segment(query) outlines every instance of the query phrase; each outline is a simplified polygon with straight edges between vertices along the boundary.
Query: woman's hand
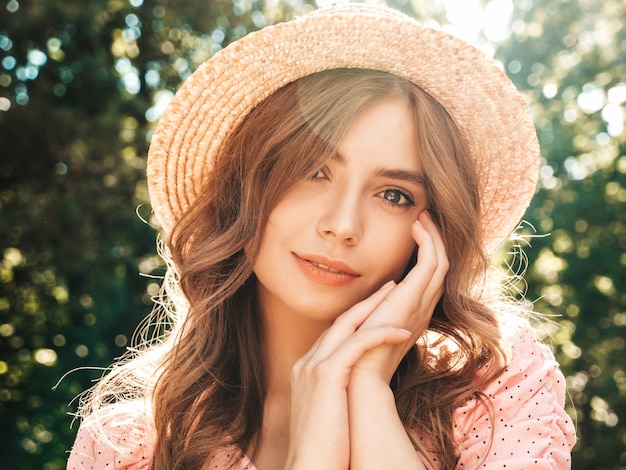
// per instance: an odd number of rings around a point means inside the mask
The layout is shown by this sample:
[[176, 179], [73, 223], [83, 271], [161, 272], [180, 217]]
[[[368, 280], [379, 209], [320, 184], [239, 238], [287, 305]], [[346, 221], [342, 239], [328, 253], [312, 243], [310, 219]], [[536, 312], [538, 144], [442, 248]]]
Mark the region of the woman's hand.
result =
[[290, 398], [290, 441], [286, 469], [348, 469], [350, 465], [350, 434], [349, 427], [347, 389], [353, 367], [366, 352], [382, 345], [397, 345], [407, 342], [411, 336], [411, 332], [388, 325], [373, 325], [367, 328], [359, 328], [363, 323], [383, 301], [385, 297], [395, 285], [390, 282], [340, 316], [303, 357], [298, 360], [292, 368]]
[[416, 264], [401, 282], [390, 291], [361, 326], [359, 332], [388, 325], [411, 330], [411, 340], [394, 345], [384, 344], [367, 350], [352, 369], [348, 390], [348, 402], [350, 433], [350, 470], [395, 468], [416, 470], [426, 468], [405, 429], [396, 409], [394, 394], [389, 386], [390, 380], [403, 357], [428, 326], [435, 308], [443, 293], [448, 264], [445, 248], [437, 227], [428, 213], [422, 212], [412, 228], [412, 234], [419, 248]]
[[[290, 440], [286, 469], [320, 468], [345, 470], [355, 463], [350, 449], [361, 451], [379, 447], [368, 442], [372, 429], [388, 429], [402, 461], [416, 469], [421, 468], [419, 460], [399, 421], [388, 384], [401, 359], [427, 327], [435, 307], [443, 292], [443, 283], [448, 267], [444, 246], [436, 226], [427, 213], [422, 213], [412, 228], [412, 234], [419, 248], [419, 256], [416, 264], [399, 285], [390, 282], [340, 316], [303, 357], [298, 360], [292, 368], [290, 397]], [[377, 410], [381, 413], [381, 420], [373, 419], [364, 412], [378, 401], [383, 405]], [[363, 390], [362, 385], [374, 384], [371, 390]], [[352, 400], [352, 393], [357, 393], [360, 398]], [[367, 434], [360, 437], [357, 427]], [[363, 418], [366, 426], [358, 425]]]
[[424, 210], [412, 227], [412, 234], [419, 249], [416, 264], [399, 284], [392, 289], [369, 317], [364, 321], [359, 330], [364, 330], [385, 325], [393, 326], [411, 331], [411, 340], [397, 345], [384, 345], [367, 351], [354, 367], [352, 376], [355, 381], [364, 378], [381, 380], [387, 385], [403, 357], [414, 344], [417, 339], [428, 327], [435, 308], [444, 291], [444, 281], [449, 265], [443, 241], [438, 228], [428, 213]]

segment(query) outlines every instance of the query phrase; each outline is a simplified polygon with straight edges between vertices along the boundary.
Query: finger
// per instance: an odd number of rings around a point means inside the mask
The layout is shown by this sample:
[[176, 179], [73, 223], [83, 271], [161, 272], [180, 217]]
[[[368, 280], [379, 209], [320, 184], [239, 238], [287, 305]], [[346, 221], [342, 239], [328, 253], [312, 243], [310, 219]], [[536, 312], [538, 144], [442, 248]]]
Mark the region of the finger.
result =
[[379, 288], [379, 289], [363, 300], [357, 303], [336, 319], [333, 325], [337, 327], [336, 330], [345, 330], [353, 333], [387, 296], [392, 291], [396, 285], [394, 281], [389, 281]]
[[425, 293], [425, 296], [435, 297], [439, 298], [443, 293], [443, 284], [449, 268], [449, 262], [446, 251], [444, 242], [439, 228], [435, 223], [431, 216], [427, 211], [423, 211], [418, 219], [426, 231], [430, 234], [432, 241], [437, 264], [435, 271], [432, 276], [430, 284]]
[[321, 379], [322, 376], [326, 380], [337, 380], [341, 382], [341, 386], [347, 386], [347, 381], [352, 368], [366, 352], [384, 344], [395, 345], [408, 341], [412, 335], [410, 331], [388, 325], [384, 325], [378, 327], [362, 328], [357, 331], [347, 340], [342, 343], [334, 352], [318, 363], [312, 366]]
[[432, 238], [436, 253], [438, 264], [439, 267], [446, 271], [448, 267], [448, 259], [443, 238], [441, 235], [441, 228], [436, 223], [428, 211], [423, 211], [418, 218], [418, 220], [422, 225], [426, 231], [430, 233]]
[[384, 304], [392, 304], [397, 311], [414, 311], [418, 308], [425, 296], [431, 296], [432, 288], [428, 289], [433, 283], [438, 285], [442, 282], [439, 276], [435, 277], [438, 269], [439, 257], [438, 249], [435, 245], [435, 238], [438, 238], [438, 233], [433, 231], [432, 227], [426, 227], [420, 220], [416, 220], [412, 225], [412, 235], [419, 248], [415, 265], [407, 274], [403, 280], [394, 291], [386, 299]]
[[302, 357], [310, 360], [311, 358], [316, 357], [321, 360], [331, 354], [334, 350], [357, 330], [360, 326], [378, 306], [395, 286], [394, 281], [389, 281], [368, 297], [353, 306], [341, 315], [334, 321], [332, 326], [322, 334], [307, 353]]
[[412, 234], [419, 248], [416, 264], [398, 285], [381, 303], [371, 321], [366, 323], [366, 326], [386, 324], [391, 324], [397, 326], [404, 326], [419, 333], [427, 326], [436, 305], [443, 293], [443, 283], [448, 267], [448, 262], [444, 244], [438, 228], [428, 213], [423, 212], [412, 227]]

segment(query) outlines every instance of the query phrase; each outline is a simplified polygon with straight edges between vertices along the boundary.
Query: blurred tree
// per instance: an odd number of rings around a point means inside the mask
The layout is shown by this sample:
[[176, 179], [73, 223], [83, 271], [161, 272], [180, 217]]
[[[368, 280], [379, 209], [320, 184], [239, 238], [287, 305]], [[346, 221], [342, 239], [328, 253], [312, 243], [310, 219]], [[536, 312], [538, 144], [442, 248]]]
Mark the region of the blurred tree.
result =
[[124, 17], [110, 8], [110, 2], [21, 2], [9, 2], [0, 17], [0, 50], [2, 54], [0, 134], [0, 200], [2, 215], [0, 222], [0, 362], [0, 422], [6, 436], [0, 448], [0, 459], [17, 469], [64, 468], [66, 450], [76, 430], [69, 429], [68, 402], [90, 383], [99, 373], [74, 372], [55, 393], [51, 389], [65, 371], [82, 366], [107, 366], [113, 356], [119, 355], [135, 322], [148, 308], [141, 300], [147, 281], [137, 276], [137, 262], [154, 251], [151, 230], [137, 219], [133, 205], [145, 199], [142, 183], [144, 160], [136, 155], [145, 151], [145, 131], [139, 130], [149, 98], [129, 92], [116, 73], [110, 42], [116, 28], [123, 28]]
[[626, 469], [626, 361], [625, 357], [626, 313], [626, 135], [624, 127], [626, 115], [626, 4], [622, 1], [546, 1], [516, 0], [511, 25], [512, 37], [498, 49], [498, 57], [517, 86], [524, 91], [535, 115], [544, 158], [539, 191], [526, 217], [542, 237], [532, 239], [528, 253], [533, 261], [528, 270], [528, 299], [537, 299], [536, 310], [552, 316], [557, 323], [551, 330], [553, 345], [566, 376], [571, 395], [570, 414], [576, 418], [580, 441], [573, 454], [573, 469]]
[[[138, 273], [159, 274], [161, 267], [154, 245], [144, 177], [146, 148], [153, 126], [181, 81], [213, 53], [247, 32], [312, 9], [305, 1], [143, 0], [9, 0], [0, 15], [0, 425], [6, 438], [0, 445], [0, 462], [11, 462], [14, 469], [62, 469], [77, 427], [69, 429], [68, 403], [102, 373], [99, 369], [72, 372], [53, 393], [52, 387], [65, 372], [78, 367], [106, 367], [123, 351], [137, 323], [150, 310], [150, 297], [158, 290], [158, 281]], [[528, 297], [537, 300], [537, 310], [554, 315], [560, 329], [553, 331], [553, 343], [570, 385], [581, 438], [574, 454], [574, 468], [626, 469], [625, 393], [624, 328], [626, 324], [626, 294], [620, 292], [625, 272], [626, 167], [624, 122], [626, 95], [626, 7], [622, 0], [485, 0], [486, 12], [503, 11], [510, 13], [510, 38], [498, 45], [496, 56], [526, 95], [536, 117], [544, 157], [540, 189], [527, 217], [540, 234], [552, 232], [552, 236], [531, 240]], [[459, 16], [448, 1], [398, 0], [388, 3], [433, 24], [445, 24]], [[493, 49], [497, 25], [486, 16], [481, 44]], [[134, 208], [148, 221], [142, 223]]]
[[[77, 428], [69, 429], [68, 403], [91, 384], [125, 347], [135, 327], [151, 308], [150, 298], [158, 289], [158, 281], [137, 275], [159, 273], [160, 262], [155, 253], [154, 230], [135, 214], [135, 207], [149, 221], [150, 213], [144, 177], [146, 152], [151, 128], [176, 87], [194, 68], [227, 43], [266, 23], [260, 8], [247, 2], [206, 1], [42, 0], [26, 2], [10, 1], [1, 7], [0, 18], [0, 360], [0, 428], [5, 438], [0, 446], [0, 461], [17, 469], [62, 469]], [[81, 367], [89, 368], [70, 373], [53, 393], [53, 386], [65, 372]], [[277, 18], [286, 13], [287, 7], [279, 4], [272, 11]]]

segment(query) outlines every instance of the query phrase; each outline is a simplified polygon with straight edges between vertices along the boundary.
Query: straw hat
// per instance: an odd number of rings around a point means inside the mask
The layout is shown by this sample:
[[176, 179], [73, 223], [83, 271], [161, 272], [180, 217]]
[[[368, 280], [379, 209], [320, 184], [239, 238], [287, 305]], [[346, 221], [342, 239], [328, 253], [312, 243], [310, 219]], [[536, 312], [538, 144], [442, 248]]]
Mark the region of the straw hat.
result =
[[490, 252], [516, 229], [536, 189], [539, 164], [539, 149], [535, 130], [527, 105], [512, 83], [494, 62], [472, 46], [446, 33], [423, 26], [408, 16], [383, 6], [353, 4], [318, 10], [291, 21], [270, 26], [241, 38], [216, 54], [196, 70], [183, 84], [162, 116], [151, 141], [147, 172], [151, 203], [165, 233], [170, 233], [176, 222], [198, 196], [212, 167], [212, 162], [230, 133], [254, 107], [282, 86], [309, 74], [334, 68], [359, 68], [385, 71], [402, 77], [420, 86], [441, 103], [453, 118], [468, 145], [479, 174], [485, 245]]

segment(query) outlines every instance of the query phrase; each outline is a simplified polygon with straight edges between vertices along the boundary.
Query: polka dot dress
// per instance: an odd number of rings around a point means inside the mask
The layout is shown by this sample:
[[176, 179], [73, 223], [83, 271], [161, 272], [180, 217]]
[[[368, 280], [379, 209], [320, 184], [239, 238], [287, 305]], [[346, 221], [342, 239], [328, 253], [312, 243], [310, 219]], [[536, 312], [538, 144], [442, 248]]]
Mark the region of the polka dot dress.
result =
[[[149, 470], [153, 448], [153, 439], [149, 434], [143, 406], [132, 402], [121, 405], [111, 405], [90, 416], [81, 424], [67, 463], [67, 470]], [[216, 469], [226, 469], [233, 470], [231, 454], [238, 451], [234, 448], [225, 448], [224, 452], [209, 461], [203, 466], [203, 470]], [[244, 456], [235, 470], [256, 470], [248, 458]], [[96, 436], [98, 429], [104, 432], [104, 437]]]
[[[103, 409], [89, 417], [81, 424], [68, 461], [67, 470], [149, 470], [152, 451], [151, 440], [147, 434], [141, 407], [129, 403], [121, 406], [114, 405]], [[107, 436], [96, 438], [96, 428], [102, 429]]]
[[[558, 470], [571, 468], [570, 451], [576, 440], [573, 424], [563, 409], [565, 397], [565, 380], [549, 348], [536, 341], [534, 332], [526, 321], [516, 320], [509, 323], [503, 331], [503, 338], [511, 343], [509, 364], [505, 371], [483, 390], [484, 397], [490, 402], [493, 413], [476, 400], [469, 401], [454, 413], [454, 435], [459, 453], [457, 469]], [[140, 411], [112, 406], [92, 415], [82, 423], [68, 461], [67, 470], [149, 470], [152, 451], [151, 437], [146, 435], [146, 426], [142, 425], [143, 416]], [[229, 469], [227, 462], [233, 449], [226, 449], [223, 456], [218, 455], [204, 466], [202, 470]], [[106, 441], [93, 437], [97, 423], [108, 436]], [[248, 458], [243, 458], [239, 470], [256, 470]], [[429, 463], [435, 469], [441, 468], [434, 452]], [[415, 436], [425, 444], [425, 439], [414, 431]]]
[[525, 320], [508, 321], [502, 335], [511, 342], [510, 362], [504, 372], [482, 392], [489, 401], [493, 412], [492, 417], [487, 408], [472, 400], [456, 411], [454, 421], [454, 433], [459, 451], [458, 469], [505, 469], [509, 470], [562, 469], [571, 469], [570, 452], [576, 441], [574, 426], [563, 408], [566, 392], [564, 378], [552, 353], [548, 347], [536, 341], [535, 333]]

